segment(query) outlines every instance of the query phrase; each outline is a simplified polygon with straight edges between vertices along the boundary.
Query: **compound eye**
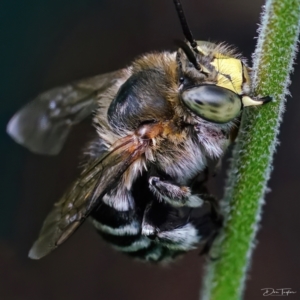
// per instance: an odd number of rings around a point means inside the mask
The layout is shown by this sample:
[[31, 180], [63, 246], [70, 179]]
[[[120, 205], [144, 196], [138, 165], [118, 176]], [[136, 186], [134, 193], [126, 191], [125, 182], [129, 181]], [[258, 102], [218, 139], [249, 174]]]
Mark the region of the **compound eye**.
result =
[[194, 87], [193, 88], [184, 90], [181, 95], [183, 103], [192, 111], [197, 115], [202, 118], [208, 121], [215, 123], [226, 123], [232, 120], [238, 116], [242, 108], [242, 103], [240, 97], [235, 93], [227, 89], [213, 85], [204, 85], [200, 86]]

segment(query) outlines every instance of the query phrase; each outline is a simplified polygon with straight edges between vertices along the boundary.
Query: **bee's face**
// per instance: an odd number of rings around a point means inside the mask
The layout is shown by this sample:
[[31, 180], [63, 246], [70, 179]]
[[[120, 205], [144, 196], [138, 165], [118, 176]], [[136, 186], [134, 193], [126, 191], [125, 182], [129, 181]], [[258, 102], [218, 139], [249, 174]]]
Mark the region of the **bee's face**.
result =
[[[240, 113], [243, 106], [242, 101], [242, 96], [248, 93], [250, 81], [247, 69], [242, 60], [234, 57], [222, 54], [222, 47], [218, 48], [216, 45], [206, 42], [198, 42], [198, 53], [194, 53], [187, 48], [179, 50], [177, 55], [179, 68], [180, 94], [182, 102], [193, 112], [202, 118], [215, 123], [226, 123], [237, 117]], [[194, 54], [194, 58], [190, 57]]]

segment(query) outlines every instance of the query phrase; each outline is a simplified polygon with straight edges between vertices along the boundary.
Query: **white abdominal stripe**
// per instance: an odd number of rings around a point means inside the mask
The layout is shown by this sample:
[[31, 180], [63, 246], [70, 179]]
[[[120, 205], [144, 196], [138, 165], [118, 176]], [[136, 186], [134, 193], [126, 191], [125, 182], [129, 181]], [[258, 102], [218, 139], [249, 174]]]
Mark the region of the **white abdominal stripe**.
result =
[[172, 230], [159, 232], [157, 235], [158, 239], [159, 239], [161, 244], [169, 248], [170, 249], [175, 250], [188, 251], [197, 248], [198, 245], [201, 239], [201, 237], [199, 234], [197, 229], [190, 223], [187, 224], [183, 226]]
[[94, 218], [93, 223], [93, 224], [97, 230], [101, 231], [101, 232], [113, 235], [121, 236], [122, 235], [135, 235], [139, 234], [141, 230], [140, 227], [141, 227], [139, 222], [135, 221], [132, 221], [130, 224], [121, 226], [116, 228], [115, 228], [102, 224], [96, 220]]
[[[96, 220], [93, 220], [93, 224], [99, 233], [104, 239], [112, 244], [112, 245], [120, 250], [125, 249], [130, 249], [131, 246], [138, 247], [138, 243], [141, 238], [141, 224], [135, 220], [131, 221], [131, 223], [117, 227], [111, 227], [107, 225], [103, 224]], [[140, 243], [146, 246], [146, 244]]]
[[118, 211], [127, 211], [131, 209], [134, 205], [134, 201], [131, 194], [127, 191], [120, 190], [116, 190], [115, 194], [109, 195], [105, 194], [103, 198], [102, 197], [102, 202]]
[[114, 248], [120, 251], [127, 252], [136, 252], [136, 251], [149, 248], [150, 244], [151, 246], [151, 241], [149, 238], [140, 236], [137, 240], [131, 243], [130, 245], [126, 246], [117, 246], [113, 245]]
[[130, 224], [117, 228], [113, 228], [103, 224], [94, 219], [93, 223], [98, 232], [102, 237], [105, 240], [111, 244], [113, 248], [124, 253], [133, 257], [144, 261], [155, 262], [163, 262], [165, 263], [170, 262], [177, 256], [184, 253], [183, 249], [179, 247], [172, 249], [170, 247], [161, 245], [161, 244], [153, 241], [146, 236], [140, 233], [139, 223], [134, 221]]

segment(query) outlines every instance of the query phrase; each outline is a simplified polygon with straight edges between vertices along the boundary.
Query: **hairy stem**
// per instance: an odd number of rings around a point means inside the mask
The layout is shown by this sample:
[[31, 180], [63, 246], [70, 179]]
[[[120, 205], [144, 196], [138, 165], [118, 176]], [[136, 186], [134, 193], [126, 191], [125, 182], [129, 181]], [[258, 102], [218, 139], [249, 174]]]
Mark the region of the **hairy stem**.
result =
[[267, 0], [262, 15], [257, 46], [253, 58], [253, 71], [252, 78], [254, 94], [262, 96], [271, 95], [274, 101], [262, 107], [249, 108], [244, 110], [239, 135], [234, 150], [224, 198], [225, 214], [225, 225], [223, 231], [212, 249], [212, 255], [218, 257], [217, 261], [208, 264], [204, 281], [204, 288], [202, 294], [202, 300], [234, 300], [241, 299], [245, 284], [246, 273], [248, 269], [255, 244], [255, 237], [258, 227], [258, 223], [261, 217], [261, 210], [268, 181], [272, 168], [273, 155], [277, 145], [277, 137], [284, 110], [285, 97], [288, 93], [289, 78], [296, 52], [300, 23], [300, 0]]

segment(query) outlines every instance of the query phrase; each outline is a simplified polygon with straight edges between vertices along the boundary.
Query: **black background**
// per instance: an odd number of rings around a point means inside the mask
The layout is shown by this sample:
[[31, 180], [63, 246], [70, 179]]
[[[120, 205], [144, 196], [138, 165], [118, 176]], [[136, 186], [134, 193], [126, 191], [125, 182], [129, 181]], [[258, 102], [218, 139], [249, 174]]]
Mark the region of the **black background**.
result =
[[[17, 299], [45, 300], [56, 299], [150, 300], [171, 299], [197, 300], [204, 259], [194, 251], [178, 262], [166, 268], [155, 267], [133, 262], [121, 254], [114, 251], [101, 240], [88, 222], [61, 248], [40, 261], [32, 261], [27, 258], [27, 252], [36, 237], [44, 218], [54, 202], [78, 174], [78, 158], [81, 150], [91, 134], [89, 120], [75, 128], [61, 154], [56, 157], [45, 157], [32, 154], [16, 144], [5, 134], [5, 127], [9, 119], [17, 109], [39, 93], [52, 87], [89, 76], [114, 70], [123, 67], [139, 54], [153, 50], [174, 49], [173, 38], [182, 38], [181, 29], [171, 0], [133, 0], [129, 1], [113, 0], [39, 0], [17, 1], [2, 0], [0, 4], [1, 56], [0, 88], [1, 106], [0, 115], [1, 141], [0, 254], [0, 298], [4, 300]], [[258, 238], [259, 242], [253, 258], [245, 299], [264, 299], [261, 289], [266, 287], [281, 288], [291, 288], [299, 293], [288, 297], [299, 300], [300, 288], [300, 243], [299, 239], [300, 217], [300, 171], [300, 147], [299, 130], [300, 122], [299, 81], [300, 73], [297, 65], [292, 78], [291, 93], [293, 97], [289, 97], [280, 136], [281, 144], [275, 156], [274, 170], [269, 186], [271, 190], [267, 197]], [[213, 0], [208, 1], [182, 0], [191, 27], [198, 40], [225, 41], [238, 47], [244, 55], [250, 59], [255, 46], [256, 31], [263, 1]], [[219, 177], [215, 184], [215, 193], [221, 195], [223, 180]]]

